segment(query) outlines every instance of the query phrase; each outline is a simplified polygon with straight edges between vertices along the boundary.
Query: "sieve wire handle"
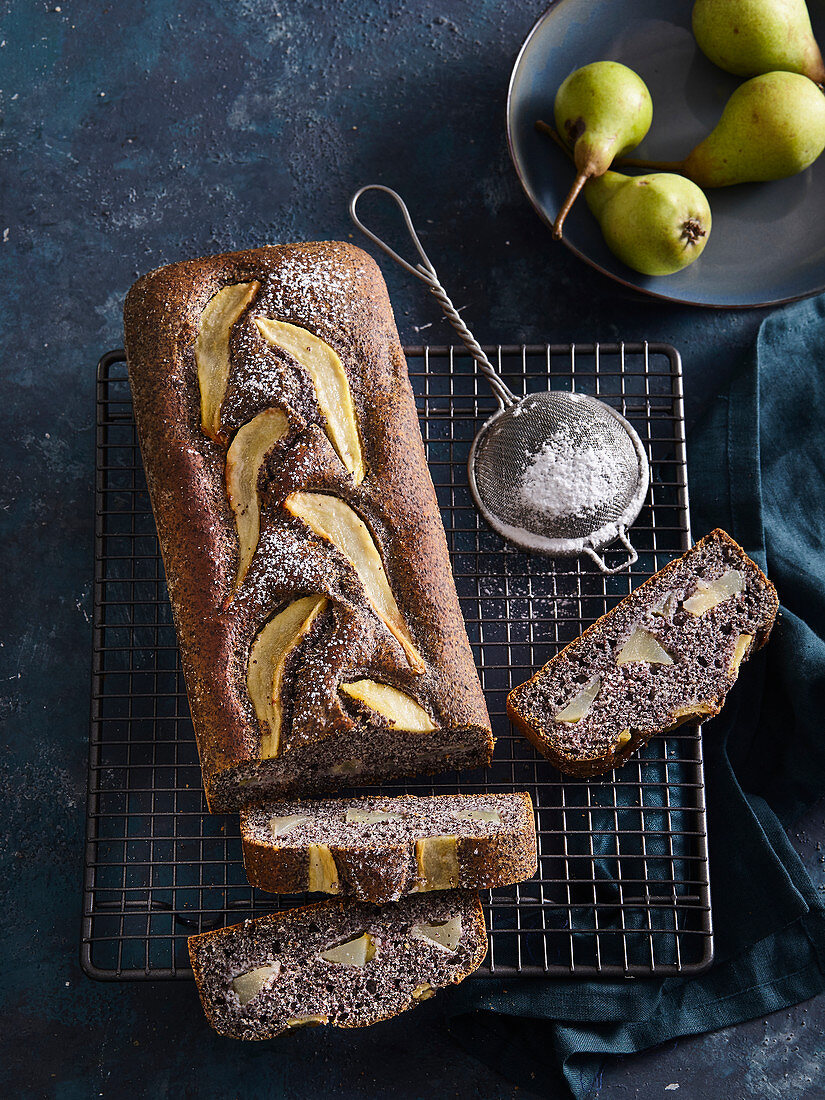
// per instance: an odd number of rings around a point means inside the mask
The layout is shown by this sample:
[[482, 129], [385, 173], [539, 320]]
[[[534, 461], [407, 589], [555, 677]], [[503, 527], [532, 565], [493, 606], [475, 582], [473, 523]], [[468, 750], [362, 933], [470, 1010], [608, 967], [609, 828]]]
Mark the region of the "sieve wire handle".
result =
[[609, 575], [617, 574], [635, 563], [638, 559], [638, 554], [627, 536], [626, 527], [621, 527], [617, 537], [628, 551], [628, 558], [619, 565], [614, 567], [608, 567], [604, 559], [590, 546], [584, 545], [583, 550], [597, 565], [602, 573]]
[[[439, 279], [433, 265], [424, 249], [405, 202], [397, 192], [384, 185], [371, 184], [361, 187], [351, 198], [349, 206], [350, 215], [355, 225], [384, 252], [403, 268], [425, 284], [439, 303], [449, 322], [489, 383], [501, 407], [512, 407], [519, 400], [508, 388], [459, 314]], [[362, 195], [369, 191], [378, 191], [389, 195], [401, 211], [407, 229], [421, 261], [414, 266], [401, 256], [362, 222], [357, 213], [357, 204]]]

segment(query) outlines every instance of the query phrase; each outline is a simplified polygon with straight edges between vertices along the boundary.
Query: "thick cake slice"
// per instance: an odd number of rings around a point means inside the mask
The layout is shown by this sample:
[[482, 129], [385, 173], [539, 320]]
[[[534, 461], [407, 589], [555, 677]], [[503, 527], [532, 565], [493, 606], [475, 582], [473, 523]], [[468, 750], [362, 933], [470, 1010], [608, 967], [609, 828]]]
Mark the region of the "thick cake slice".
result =
[[209, 1023], [222, 1035], [248, 1040], [271, 1038], [295, 1027], [329, 1024], [340, 1027], [361, 1027], [387, 1019], [434, 995], [436, 989], [460, 982], [481, 964], [488, 948], [484, 916], [478, 896], [470, 892], [452, 891], [406, 898], [385, 907], [331, 900], [254, 919], [220, 930], [200, 934], [189, 939], [189, 953], [203, 1007]]
[[444, 533], [424, 453], [410, 384], [383, 279], [371, 258], [343, 242], [269, 247], [174, 264], [146, 275], [129, 291], [125, 312], [126, 350], [138, 431], [165, 567], [209, 807], [215, 812], [232, 811], [267, 797], [301, 797], [351, 785], [489, 763], [492, 747], [489, 720], [457, 601]]
[[715, 530], [640, 586], [547, 663], [531, 680], [511, 691], [506, 705], [511, 720], [548, 759], [563, 772], [581, 776], [595, 775], [622, 763], [653, 735], [718, 713], [743, 661], [766, 642], [778, 609], [777, 590], [725, 531]]
[[347, 895], [378, 904], [393, 901], [408, 893], [458, 888], [475, 890], [515, 884], [533, 876], [536, 869], [536, 841], [533, 807], [528, 793], [437, 796], [410, 796], [355, 798], [270, 803], [241, 813], [244, 864], [250, 883], [267, 891], [289, 893], [308, 891]]

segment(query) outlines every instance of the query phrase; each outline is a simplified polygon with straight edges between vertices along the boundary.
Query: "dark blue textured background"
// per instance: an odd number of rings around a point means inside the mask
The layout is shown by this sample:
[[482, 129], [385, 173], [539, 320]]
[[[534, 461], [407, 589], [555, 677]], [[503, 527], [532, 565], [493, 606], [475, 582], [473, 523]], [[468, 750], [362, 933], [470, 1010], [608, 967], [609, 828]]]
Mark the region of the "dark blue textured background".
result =
[[[6, 0], [0, 30], [0, 98], [3, 114], [0, 208], [2, 391], [0, 406], [2, 596], [0, 805], [2, 809], [0, 1057], [4, 1094], [15, 1097], [307, 1097], [459, 1097], [564, 1096], [560, 1082], [525, 1079], [519, 1090], [450, 1043], [438, 999], [373, 1030], [303, 1032], [275, 1044], [246, 1046], [217, 1038], [205, 1024], [191, 983], [96, 985], [82, 976], [77, 963], [87, 747], [91, 598], [94, 364], [102, 351], [120, 344], [123, 294], [138, 274], [166, 262], [219, 250], [285, 241], [352, 237], [347, 198], [363, 182], [385, 182], [403, 191], [445, 283], [482, 342], [654, 339], [674, 342], [684, 355], [688, 420], [693, 421], [749, 348], [762, 315], [668, 307], [624, 293], [553, 244], [521, 193], [506, 151], [503, 118], [508, 75], [517, 50], [545, 0], [338, 0], [139, 0], [107, 6], [100, 0]], [[608, 1065], [598, 1096], [821, 1097], [816, 1074], [825, 1012], [820, 1000], [786, 1013]], [[421, 287], [395, 268], [386, 271], [403, 341], [448, 343], [449, 331]], [[813, 820], [793, 837], [816, 881], [823, 882], [822, 823]], [[375, 223], [389, 234], [393, 223], [376, 214]]]

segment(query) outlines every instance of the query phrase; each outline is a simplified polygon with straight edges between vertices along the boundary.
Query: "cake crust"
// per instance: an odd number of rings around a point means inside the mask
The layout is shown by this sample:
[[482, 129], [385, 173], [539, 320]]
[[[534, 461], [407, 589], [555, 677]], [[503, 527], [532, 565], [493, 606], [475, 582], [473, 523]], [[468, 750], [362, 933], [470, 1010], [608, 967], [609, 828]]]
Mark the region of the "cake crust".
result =
[[[261, 248], [177, 263], [145, 275], [130, 289], [125, 308], [126, 351], [139, 439], [162, 552], [209, 807], [214, 813], [234, 810], [268, 796], [302, 795], [411, 774], [487, 764], [493, 747], [489, 721], [456, 596], [442, 524], [423, 449], [411, 388], [383, 278], [370, 256], [350, 244], [331, 242]], [[233, 592], [239, 557], [237, 534], [225, 487], [226, 446], [207, 438], [201, 426], [195, 344], [204, 307], [222, 287], [256, 280], [261, 286], [232, 329], [229, 349], [232, 368], [221, 412], [227, 437], [266, 408], [282, 407], [291, 423], [289, 436], [269, 454], [260, 488], [262, 500], [260, 547], [238, 592]], [[294, 735], [281, 758], [260, 761], [261, 726], [246, 689], [246, 662], [255, 636], [270, 617], [293, 598], [316, 594], [327, 597], [329, 605], [288, 673], [286, 705]], [[283, 508], [289, 493], [307, 491], [333, 495], [346, 502], [365, 523], [378, 546], [393, 593], [424, 664], [423, 676], [411, 667], [397, 641], [378, 620], [349, 561]], [[311, 331], [339, 354], [352, 395], [366, 467], [365, 480], [356, 485], [331, 446], [311, 381], [291, 355], [264, 343], [252, 320], [255, 315], [274, 317]], [[338, 684], [367, 675], [410, 694], [435, 720], [438, 730], [425, 736], [400, 735], [341, 699]]]

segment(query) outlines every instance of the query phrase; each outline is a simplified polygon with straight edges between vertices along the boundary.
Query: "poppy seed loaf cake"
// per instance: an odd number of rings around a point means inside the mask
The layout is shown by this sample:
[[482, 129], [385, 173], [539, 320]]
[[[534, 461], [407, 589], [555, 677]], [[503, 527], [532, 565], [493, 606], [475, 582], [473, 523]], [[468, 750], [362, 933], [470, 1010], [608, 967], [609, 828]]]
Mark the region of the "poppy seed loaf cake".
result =
[[507, 701], [508, 714], [516, 727], [560, 770], [571, 775], [592, 776], [619, 765], [655, 734], [717, 714], [738, 674], [740, 663], [767, 642], [778, 608], [777, 592], [759, 568], [725, 532], [717, 529], [650, 578], [555, 656], [531, 680], [512, 690]]
[[206, 1019], [222, 1035], [245, 1040], [267, 1040], [295, 1027], [329, 1024], [340, 1027], [362, 1027], [387, 1019], [434, 995], [436, 989], [460, 982], [480, 965], [487, 951], [487, 934], [479, 896], [461, 890], [409, 897], [384, 907], [331, 900], [250, 920], [234, 926], [189, 937], [189, 953]]
[[456, 888], [477, 890], [509, 885], [529, 879], [536, 871], [536, 840], [533, 807], [528, 793], [466, 795], [373, 797], [271, 803], [241, 812], [241, 828], [244, 864], [250, 884], [274, 893], [321, 892], [344, 895], [383, 905], [406, 894]]
[[209, 808], [214, 812], [232, 811], [267, 798], [298, 797], [410, 775], [489, 764], [492, 748], [490, 724], [457, 601], [441, 519], [423, 450], [414, 401], [383, 278], [373, 260], [352, 245], [335, 242], [268, 247], [174, 264], [146, 275], [131, 288], [125, 306], [126, 349], [138, 434], [164, 562]]

